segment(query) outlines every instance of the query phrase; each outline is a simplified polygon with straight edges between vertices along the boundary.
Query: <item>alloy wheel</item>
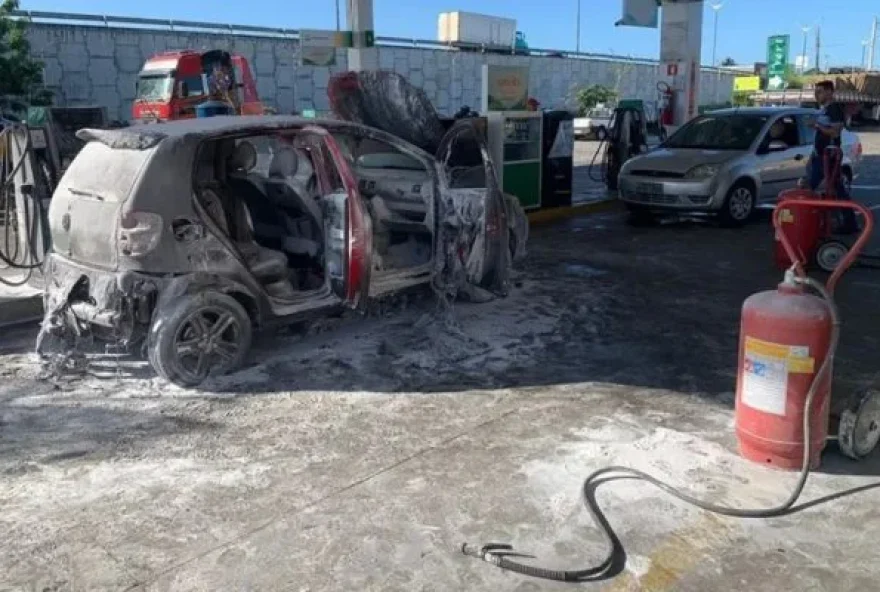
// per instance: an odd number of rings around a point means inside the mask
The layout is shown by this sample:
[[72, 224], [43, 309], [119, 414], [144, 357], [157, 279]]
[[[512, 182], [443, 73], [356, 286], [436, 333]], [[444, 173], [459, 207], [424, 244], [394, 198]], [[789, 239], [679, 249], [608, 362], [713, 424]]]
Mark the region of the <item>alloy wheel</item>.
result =
[[745, 221], [751, 214], [754, 207], [754, 196], [752, 192], [749, 188], [740, 186], [736, 188], [731, 195], [728, 207], [731, 218], [738, 221]]
[[174, 354], [177, 359], [179, 370], [189, 380], [199, 382], [205, 379], [213, 371], [221, 373], [229, 369], [236, 359], [242, 345], [242, 329], [237, 318], [228, 311], [218, 307], [203, 308], [193, 312], [180, 324], [174, 339]]

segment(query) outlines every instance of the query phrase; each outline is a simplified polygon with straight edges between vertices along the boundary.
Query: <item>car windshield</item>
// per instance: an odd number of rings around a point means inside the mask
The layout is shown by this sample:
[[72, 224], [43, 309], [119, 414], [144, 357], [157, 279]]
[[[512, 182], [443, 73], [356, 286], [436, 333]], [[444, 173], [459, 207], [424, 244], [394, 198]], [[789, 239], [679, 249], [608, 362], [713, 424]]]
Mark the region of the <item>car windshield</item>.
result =
[[715, 115], [707, 114], [696, 118], [681, 128], [664, 143], [664, 147], [671, 148], [711, 149], [720, 150], [747, 150], [757, 137], [767, 120], [767, 116], [746, 114]]
[[166, 101], [170, 99], [172, 93], [174, 80], [170, 73], [166, 75], [157, 75], [141, 76], [138, 81], [137, 92], [137, 99], [148, 101]]

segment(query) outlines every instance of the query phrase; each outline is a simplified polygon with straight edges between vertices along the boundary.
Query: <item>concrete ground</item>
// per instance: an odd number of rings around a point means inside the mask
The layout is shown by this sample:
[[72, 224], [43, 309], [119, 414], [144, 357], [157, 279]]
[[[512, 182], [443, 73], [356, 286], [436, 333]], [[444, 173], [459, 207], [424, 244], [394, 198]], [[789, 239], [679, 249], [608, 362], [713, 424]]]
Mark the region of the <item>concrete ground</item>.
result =
[[[458, 553], [461, 542], [505, 541], [552, 567], [587, 567], [604, 559], [604, 545], [580, 502], [580, 483], [592, 470], [616, 463], [646, 470], [709, 499], [752, 508], [775, 504], [786, 497], [795, 477], [738, 458], [731, 426], [740, 305], [749, 294], [775, 285], [781, 275], [772, 267], [772, 233], [765, 218], [737, 231], [691, 221], [641, 229], [627, 226], [620, 211], [533, 229], [530, 252], [510, 297], [483, 305], [455, 304], [451, 312], [439, 311], [430, 294], [416, 293], [374, 309], [369, 317], [337, 319], [262, 337], [247, 368], [192, 392], [160, 383], [142, 362], [96, 356], [87, 376], [46, 380], [29, 352], [35, 332], [31, 326], [3, 332], [0, 342], [0, 586], [0, 591], [21, 590], [561, 590], [567, 587], [511, 574]], [[604, 484], [596, 496], [626, 550], [616, 577], [582, 586], [603, 591], [816, 590], [840, 592], [875, 589], [878, 572], [872, 523], [880, 497], [880, 454], [858, 463], [843, 459], [830, 443], [820, 472], [811, 477], [799, 513], [766, 521], [735, 520], [702, 513], [636, 481]], [[835, 366], [835, 408], [845, 405], [850, 394], [877, 382], [880, 313], [870, 305], [880, 294], [880, 272], [858, 268], [847, 275], [837, 291], [844, 323], [841, 347]], [[859, 198], [880, 204], [880, 193], [860, 188]], [[830, 501], [826, 497], [855, 488], [864, 490]]]

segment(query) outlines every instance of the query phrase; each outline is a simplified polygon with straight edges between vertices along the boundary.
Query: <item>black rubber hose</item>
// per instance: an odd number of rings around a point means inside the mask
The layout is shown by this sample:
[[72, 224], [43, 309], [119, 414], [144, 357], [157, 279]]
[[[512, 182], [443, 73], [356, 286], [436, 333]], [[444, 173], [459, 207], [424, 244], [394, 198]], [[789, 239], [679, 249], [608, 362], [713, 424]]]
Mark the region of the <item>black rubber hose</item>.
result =
[[[10, 254], [9, 232], [12, 226], [9, 214], [10, 208], [8, 201], [8, 187], [14, 184], [15, 175], [19, 172], [32, 148], [30, 133], [25, 134], [25, 144], [23, 149], [17, 139], [7, 129], [3, 134], [8, 141], [6, 155], [9, 156], [12, 142], [14, 140], [21, 153], [20, 157], [13, 167], [6, 174], [2, 188], [4, 199], [6, 203], [4, 220], [5, 228], [5, 249], [0, 249], [0, 260], [9, 268], [27, 271], [26, 277], [22, 280], [12, 281], [0, 278], [0, 282], [8, 286], [16, 287], [26, 284], [29, 280], [33, 270], [42, 267], [43, 261], [27, 264], [17, 262], [20, 247], [17, 243], [14, 254]], [[41, 207], [37, 195], [31, 195], [31, 200], [24, 200], [24, 212], [16, 212], [17, 216], [23, 216], [24, 222], [26, 246], [31, 254], [38, 252], [36, 242], [40, 225]], [[31, 173], [36, 177], [36, 170]], [[21, 254], [26, 257], [26, 252]]]
[[566, 582], [573, 582], [605, 578], [614, 565], [619, 547], [619, 542], [613, 530], [605, 519], [592, 494], [593, 490], [610, 477], [639, 479], [686, 503], [715, 514], [741, 518], [764, 518], [777, 517], [790, 513], [803, 491], [810, 472], [811, 450], [811, 416], [813, 401], [819, 387], [830, 370], [839, 340], [840, 321], [836, 305], [823, 285], [809, 278], [794, 277], [794, 281], [807, 285], [817, 291], [825, 300], [832, 318], [832, 332], [829, 350], [819, 370], [814, 377], [807, 394], [804, 405], [803, 435], [804, 445], [803, 461], [798, 480], [789, 497], [781, 504], [773, 507], [756, 509], [734, 508], [713, 504], [690, 495], [640, 470], [619, 466], [606, 467], [593, 472], [583, 481], [582, 496], [585, 506], [593, 521], [602, 532], [608, 547], [606, 558], [596, 566], [579, 570], [553, 570], [527, 564], [507, 558], [513, 554], [511, 546], [494, 544], [479, 547], [463, 544], [461, 550], [464, 554], [482, 559], [503, 569], [542, 579]]

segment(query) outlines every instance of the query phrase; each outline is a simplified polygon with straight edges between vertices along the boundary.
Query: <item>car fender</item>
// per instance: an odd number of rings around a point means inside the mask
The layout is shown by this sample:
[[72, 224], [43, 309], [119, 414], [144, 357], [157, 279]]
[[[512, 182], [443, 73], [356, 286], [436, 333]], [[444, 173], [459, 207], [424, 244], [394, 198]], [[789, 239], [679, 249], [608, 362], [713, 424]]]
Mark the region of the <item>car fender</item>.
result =
[[719, 185], [718, 190], [722, 192], [725, 197], [731, 187], [739, 181], [746, 180], [752, 183], [755, 189], [756, 195], [760, 195], [762, 184], [760, 177], [755, 168], [747, 163], [738, 163], [731, 167], [726, 174], [722, 176], [723, 181]]
[[163, 313], [168, 310], [178, 299], [195, 297], [198, 293], [208, 290], [214, 290], [232, 296], [242, 304], [253, 321], [258, 325], [263, 317], [264, 309], [260, 301], [247, 286], [237, 281], [221, 275], [205, 272], [197, 272], [176, 277], [167, 282], [161, 291], [153, 311], [153, 315], [150, 331], [151, 337], [161, 326]]

